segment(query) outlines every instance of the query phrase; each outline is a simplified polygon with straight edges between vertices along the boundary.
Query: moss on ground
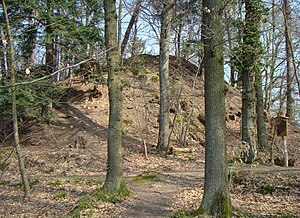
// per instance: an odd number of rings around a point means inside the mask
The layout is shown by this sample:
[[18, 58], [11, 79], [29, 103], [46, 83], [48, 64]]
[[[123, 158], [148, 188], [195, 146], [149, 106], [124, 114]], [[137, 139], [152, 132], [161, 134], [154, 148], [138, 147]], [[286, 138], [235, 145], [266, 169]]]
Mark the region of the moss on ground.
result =
[[143, 172], [143, 173], [132, 178], [131, 181], [140, 183], [153, 182], [163, 182], [165, 179], [165, 175], [162, 174], [158, 172], [152, 171], [146, 171], [148, 172]]
[[82, 217], [84, 213], [84, 217], [92, 217], [94, 212], [96, 211], [97, 203], [100, 202], [110, 202], [114, 204], [119, 203], [123, 201], [128, 197], [133, 195], [134, 193], [126, 186], [124, 182], [122, 182], [119, 190], [113, 191], [112, 192], [107, 190], [103, 187], [98, 188], [95, 193], [90, 194], [86, 194], [80, 197], [75, 208], [66, 215], [62, 217], [68, 218], [66, 217]]

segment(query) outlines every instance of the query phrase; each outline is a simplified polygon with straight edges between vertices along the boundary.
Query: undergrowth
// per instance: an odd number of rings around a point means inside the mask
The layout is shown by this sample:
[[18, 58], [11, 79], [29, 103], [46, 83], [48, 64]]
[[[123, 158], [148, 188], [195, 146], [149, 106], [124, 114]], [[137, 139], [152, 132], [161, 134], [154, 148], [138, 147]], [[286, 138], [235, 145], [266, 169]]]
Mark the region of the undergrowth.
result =
[[58, 193], [53, 196], [53, 200], [59, 200], [64, 198], [69, 194], [64, 190], [60, 190]]
[[86, 194], [80, 197], [75, 208], [65, 216], [64, 215], [65, 218], [70, 217], [81, 217], [84, 213], [84, 217], [88, 217], [92, 216], [97, 207], [97, 203], [102, 202], [109, 202], [114, 204], [119, 203], [123, 201], [128, 197], [133, 195], [134, 193], [126, 186], [124, 182], [122, 182], [119, 190], [113, 191], [112, 192], [105, 189], [104, 187], [98, 188], [96, 192], [92, 194]]
[[[201, 212], [198, 210], [181, 210], [175, 212], [170, 215], [171, 218], [187, 218], [206, 217], [217, 217], [215, 216], [213, 216], [201, 215]], [[251, 218], [259, 216], [257, 215], [259, 214], [255, 214], [250, 211], [245, 210], [240, 208], [234, 208], [233, 213], [233, 217], [246, 218]], [[286, 211], [278, 210], [275, 215], [271, 215], [270, 213], [270, 217], [293, 218], [296, 218], [297, 216], [291, 212], [290, 211]], [[216, 216], [218, 217], [220, 217], [220, 216]]]
[[200, 214], [198, 210], [194, 210], [188, 211], [180, 210], [182, 211], [177, 211], [170, 215], [172, 216], [169, 217], [174, 218], [189, 218], [196, 217], [200, 217], [202, 216], [198, 214]]
[[254, 214], [253, 214], [249, 211], [244, 210], [239, 208], [235, 208], [234, 207], [233, 212], [234, 217], [245, 218], [250, 218], [255, 217]]

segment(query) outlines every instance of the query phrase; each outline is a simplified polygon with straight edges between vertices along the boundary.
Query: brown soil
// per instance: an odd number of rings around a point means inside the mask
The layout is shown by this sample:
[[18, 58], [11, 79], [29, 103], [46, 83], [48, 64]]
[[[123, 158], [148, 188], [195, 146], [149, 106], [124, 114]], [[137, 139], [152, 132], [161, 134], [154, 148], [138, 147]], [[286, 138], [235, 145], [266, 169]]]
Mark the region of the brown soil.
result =
[[[158, 132], [159, 87], [158, 74], [158, 56], [142, 56], [129, 59], [125, 64], [123, 75], [124, 87], [123, 136], [123, 161], [124, 177], [127, 184], [136, 194], [119, 204], [98, 201], [96, 208], [92, 210], [92, 217], [167, 217], [176, 211], [197, 209], [200, 205], [203, 192], [205, 143], [203, 119], [204, 109], [204, 92], [202, 75], [197, 75], [197, 68], [188, 62], [171, 57], [171, 77], [172, 111], [180, 109], [174, 127], [171, 146], [177, 148], [187, 148], [188, 152], [176, 152], [163, 158], [158, 155], [155, 148]], [[99, 92], [95, 96], [93, 84], [84, 85], [78, 77], [61, 101], [61, 107], [53, 109], [56, 115], [48, 125], [29, 122], [22, 131], [22, 144], [27, 170], [33, 187], [30, 198], [23, 200], [17, 161], [13, 154], [9, 159], [9, 165], [2, 175], [0, 194], [0, 217], [59, 217], [65, 215], [76, 207], [79, 198], [86, 194], [92, 194], [104, 182], [106, 171], [108, 112], [108, 93], [106, 85], [99, 87]], [[295, 167], [289, 168], [256, 164], [250, 166], [232, 161], [231, 186], [232, 200], [236, 217], [241, 217], [239, 210], [251, 213], [250, 217], [272, 217], [287, 215], [300, 216], [300, 186], [299, 158], [300, 153], [299, 128], [290, 125], [288, 141], [289, 155], [295, 162]], [[227, 145], [228, 159], [238, 159], [241, 151], [240, 128], [241, 104], [241, 93], [230, 86], [226, 94]], [[151, 170], [165, 175], [162, 181], [135, 182], [132, 177]], [[11, 148], [6, 140], [0, 148], [2, 160], [9, 155]], [[282, 159], [282, 151], [280, 138], [276, 138], [275, 157]], [[184, 146], [180, 137], [181, 130], [188, 123], [187, 141]], [[268, 165], [269, 153], [261, 153], [262, 159]], [[175, 113], [171, 113], [172, 121]], [[87, 210], [81, 213], [89, 214]]]

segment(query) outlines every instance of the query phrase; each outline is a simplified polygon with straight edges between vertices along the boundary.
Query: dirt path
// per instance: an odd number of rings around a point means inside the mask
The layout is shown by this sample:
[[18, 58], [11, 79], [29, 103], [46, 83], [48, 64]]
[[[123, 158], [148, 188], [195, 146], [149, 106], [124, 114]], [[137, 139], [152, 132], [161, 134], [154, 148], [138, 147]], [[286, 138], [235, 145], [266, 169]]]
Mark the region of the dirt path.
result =
[[[168, 171], [158, 173], [163, 176], [162, 181], [156, 181], [148, 180], [140, 182], [138, 181], [134, 181], [134, 178], [140, 175], [139, 173], [124, 174], [124, 178], [129, 188], [134, 192], [134, 196], [126, 200], [120, 205], [125, 210], [112, 216], [113, 217], [127, 218], [132, 217], [169, 217], [174, 211], [174, 205], [177, 195], [184, 190], [200, 187], [200, 184], [203, 184], [204, 174], [204, 170], [199, 171]], [[78, 178], [85, 179], [94, 179], [104, 183], [105, 176], [101, 175], [84, 176], [76, 175], [70, 176], [54, 176], [30, 177], [33, 179], [39, 179], [51, 181], [74, 179]]]
[[194, 188], [199, 187], [202, 182], [203, 184], [203, 174], [198, 172], [190, 171], [192, 172], [178, 172], [174, 171], [172, 172], [164, 172], [163, 174], [165, 177], [163, 181], [159, 182], [152, 181], [144, 183], [128, 182], [128, 186], [135, 192], [135, 197], [129, 200], [124, 202], [123, 206], [127, 209], [121, 213], [115, 217], [169, 217], [174, 212], [174, 205], [176, 201], [176, 196], [181, 192], [189, 188]]
[[[140, 184], [129, 182], [128, 184], [131, 189], [135, 192], [136, 196], [129, 200], [124, 202], [123, 205], [126, 210], [119, 214], [114, 217], [146, 217], [168, 217], [177, 210], [174, 210], [176, 201], [176, 197], [185, 190], [199, 189], [204, 183], [204, 169], [196, 171], [174, 171], [164, 172], [163, 175], [166, 175], [166, 179], [162, 182], [155, 182]], [[295, 173], [300, 172], [300, 168], [296, 167], [285, 168], [281, 167], [273, 167], [263, 166], [261, 167], [242, 167], [238, 169], [239, 172], [253, 172], [261, 174], [267, 173], [276, 174], [282, 172], [291, 172]], [[202, 199], [198, 198], [196, 204], [200, 205]], [[237, 168], [230, 168], [230, 171], [235, 172], [237, 171]]]
[[[175, 212], [174, 207], [177, 195], [181, 192], [188, 189], [194, 189], [200, 187], [204, 180], [204, 170], [198, 171], [188, 171], [168, 171], [157, 173], [164, 178], [160, 181], [156, 181], [148, 180], [140, 182], [133, 179], [141, 174], [137, 173], [124, 174], [124, 178], [129, 188], [134, 192], [134, 196], [126, 200], [120, 205], [123, 209], [121, 212], [111, 216], [114, 217], [127, 218], [140, 217], [146, 218], [149, 217], [168, 217]], [[62, 179], [64, 180], [77, 178], [88, 179], [96, 179], [103, 183], [106, 177], [102, 175], [84, 176], [78, 176], [75, 175], [71, 176], [58, 176], [32, 177], [32, 179], [42, 179], [53, 180]]]
[[135, 192], [136, 196], [132, 199], [126, 202], [122, 205], [127, 209], [121, 213], [118, 217], [168, 217], [172, 211], [172, 199], [176, 194], [178, 190], [176, 185], [167, 184], [159, 183], [152, 183], [154, 184], [140, 185], [130, 185], [131, 189]]

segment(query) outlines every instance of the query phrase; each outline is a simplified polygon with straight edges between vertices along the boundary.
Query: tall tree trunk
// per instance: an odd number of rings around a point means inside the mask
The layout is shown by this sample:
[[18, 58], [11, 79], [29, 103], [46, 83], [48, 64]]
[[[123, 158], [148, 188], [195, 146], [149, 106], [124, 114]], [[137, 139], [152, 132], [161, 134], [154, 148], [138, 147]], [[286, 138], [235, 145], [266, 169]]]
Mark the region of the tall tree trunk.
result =
[[[182, 16], [183, 18], [182, 12], [180, 7], [176, 7], [174, 11], [174, 15], [176, 20], [176, 23], [174, 29], [175, 34], [174, 35], [174, 41], [175, 56], [177, 57], [181, 57], [181, 43], [182, 35], [183, 21]], [[177, 2], [178, 5], [181, 5], [183, 1], [179, 0]]]
[[259, 151], [265, 151], [267, 147], [267, 133], [265, 121], [264, 104], [263, 94], [262, 85], [262, 78], [261, 73], [258, 73], [256, 76], [255, 86], [256, 96], [257, 102], [256, 100], [256, 105], [257, 123], [256, 121], [257, 127], [258, 147]]
[[16, 99], [16, 95], [15, 74], [15, 68], [14, 70], [15, 58], [14, 49], [12, 37], [9, 20], [8, 17], [6, 5], [4, 0], [2, 0], [3, 12], [4, 12], [7, 29], [7, 33], [9, 46], [10, 58], [9, 64], [11, 80], [11, 87], [12, 106], [13, 126], [15, 146], [19, 164], [19, 168], [23, 185], [24, 192], [24, 196], [26, 197], [28, 196], [30, 192], [30, 188], [27, 176], [22, 152], [19, 138], [18, 125], [17, 112]]
[[245, 144], [250, 147], [249, 152], [244, 154], [244, 161], [248, 162], [252, 162], [256, 156], [256, 128], [255, 103], [256, 97], [254, 84], [255, 76], [261, 73], [260, 70], [260, 63], [261, 49], [259, 27], [261, 13], [260, 15], [261, 7], [260, 0], [245, 0], [246, 13], [245, 18], [245, 27], [243, 40], [242, 82], [242, 139]]
[[[243, 34], [244, 30], [242, 26], [241, 28], [242, 25], [238, 24], [240, 25], [237, 25], [237, 34], [238, 44], [240, 45], [242, 42]], [[238, 0], [237, 2], [236, 0], [236, 6], [238, 9], [237, 8], [238, 17], [242, 17], [244, 13], [243, 11], [243, 7], [244, 1], [242, 0], [243, 1]], [[239, 71], [237, 77], [237, 88], [240, 90], [242, 87], [242, 73], [243, 72]]]
[[2, 26], [1, 25], [0, 29], [1, 47], [1, 52], [0, 56], [1, 55], [0, 59], [1, 69], [1, 81], [5, 81], [4, 80], [7, 75], [7, 56], [6, 47], [5, 38], [3, 32]]
[[[231, 18], [230, 14], [225, 11], [225, 19], [227, 20], [226, 25], [226, 29], [228, 40], [228, 46], [229, 52], [231, 52], [233, 48], [232, 37], [234, 31], [231, 28], [230, 30], [231, 24]], [[235, 71], [232, 63], [230, 65], [230, 85], [234, 87], [236, 82], [235, 75]], [[233, 61], [229, 61], [231, 62]]]
[[169, 148], [169, 116], [170, 103], [169, 82], [169, 58], [170, 38], [170, 34], [172, 14], [174, 0], [166, 0], [164, 3], [163, 10], [161, 16], [161, 22], [160, 45], [159, 67], [160, 87], [160, 103], [159, 126], [158, 148], [160, 155], [165, 155]]
[[138, 35], [138, 16], [136, 19], [135, 25], [134, 23], [132, 42], [132, 48], [131, 51], [132, 49], [131, 53], [133, 57], [134, 56], [138, 55], [139, 47], [137, 33]]
[[140, 5], [141, 7], [142, 0], [137, 0], [132, 16], [130, 20], [124, 36], [124, 38], [122, 42], [121, 49], [121, 57], [123, 57], [124, 53], [125, 50], [129, 39], [130, 33], [134, 24], [135, 23], [140, 10]]
[[[91, 19], [91, 14], [89, 6], [86, 6], [85, 11], [85, 20], [84, 24], [86, 28], [87, 27], [90, 25], [89, 22], [90, 17]], [[88, 57], [92, 56], [93, 55], [93, 51], [92, 46], [91, 44], [87, 43], [86, 48], [86, 53]]]
[[[272, 14], [271, 12], [272, 23], [271, 42], [271, 52], [270, 69], [269, 73], [266, 73], [265, 86], [265, 96], [264, 107], [267, 112], [268, 113], [269, 113], [272, 95], [273, 83], [274, 75], [275, 71], [276, 57], [277, 57], [275, 42], [275, 0], [272, 0]], [[276, 43], [277, 46], [280, 43]], [[267, 75], [269, 75], [269, 80], [267, 76]]]
[[107, 190], [111, 191], [116, 190], [120, 188], [122, 177], [122, 144], [122, 97], [120, 73], [120, 56], [118, 43], [117, 38], [117, 27], [116, 4], [116, 0], [104, 0], [105, 20], [105, 40], [107, 52], [108, 77], [109, 105], [109, 118], [108, 141], [108, 152], [107, 173], [106, 180], [104, 186]]
[[180, 59], [181, 55], [181, 44], [182, 30], [183, 24], [182, 26], [182, 22], [180, 19], [179, 23], [180, 22], [178, 26], [177, 39], [177, 57], [179, 57]]
[[47, 0], [47, 15], [46, 20], [47, 18], [45, 30], [46, 34], [46, 55], [45, 64], [47, 68], [48, 68], [50, 72], [53, 72], [55, 68], [55, 59], [54, 50], [53, 37], [53, 33], [52, 18], [53, 9], [52, 4], [52, 0]]
[[290, 45], [291, 37], [291, 33], [289, 27], [289, 26], [291, 22], [291, 0], [284, 0], [283, 3], [284, 18], [285, 24], [285, 33], [286, 53], [287, 74], [287, 90], [286, 95], [287, 93], [287, 99], [286, 108], [287, 108], [286, 112], [286, 116], [288, 116], [290, 122], [294, 122], [295, 120], [295, 110], [294, 89], [294, 71], [293, 60], [291, 44]]
[[225, 108], [225, 94], [224, 71], [223, 37], [222, 22], [222, 15], [223, 11], [222, 0], [203, 0], [203, 7], [204, 11], [203, 14], [204, 18], [203, 27], [204, 53], [205, 87], [205, 137], [206, 141], [205, 156], [205, 174], [204, 193], [200, 209], [201, 214], [226, 217], [231, 217], [232, 211], [229, 188], [229, 187], [225, 139], [226, 133]]
[[121, 45], [122, 45], [121, 37], [122, 31], [122, 10], [123, 0], [119, 0], [118, 16], [118, 39], [119, 51], [123, 50], [122, 49]]
[[34, 65], [35, 57], [35, 48], [37, 36], [38, 30], [38, 19], [37, 21], [38, 14], [38, 10], [34, 9], [32, 12], [33, 16], [33, 29], [31, 34], [32, 34], [30, 42], [30, 46], [31, 50], [30, 52], [31, 52], [28, 66], [31, 67]]

